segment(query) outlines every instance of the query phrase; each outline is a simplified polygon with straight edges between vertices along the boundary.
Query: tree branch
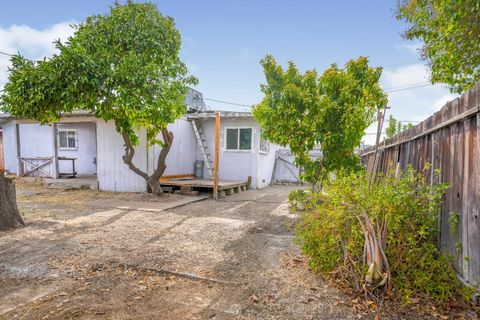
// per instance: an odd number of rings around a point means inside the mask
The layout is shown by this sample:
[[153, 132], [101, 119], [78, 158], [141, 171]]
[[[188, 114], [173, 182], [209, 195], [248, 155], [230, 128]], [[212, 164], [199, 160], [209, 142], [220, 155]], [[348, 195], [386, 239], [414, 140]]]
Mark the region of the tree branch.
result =
[[163, 174], [166, 168], [166, 166], [165, 161], [168, 154], [173, 143], [174, 136], [172, 132], [168, 131], [166, 128], [161, 130], [162, 135], [164, 143], [165, 144], [160, 153], [157, 162], [157, 166], [154, 172], [151, 177], [153, 179], [158, 180]]
[[141, 170], [133, 164], [133, 159], [135, 152], [135, 148], [134, 148], [128, 135], [123, 131], [122, 130], [122, 135], [125, 145], [124, 143], [125, 149], [125, 154], [123, 158], [124, 163], [128, 165], [129, 169], [131, 170], [148, 181], [149, 177], [147, 173]]

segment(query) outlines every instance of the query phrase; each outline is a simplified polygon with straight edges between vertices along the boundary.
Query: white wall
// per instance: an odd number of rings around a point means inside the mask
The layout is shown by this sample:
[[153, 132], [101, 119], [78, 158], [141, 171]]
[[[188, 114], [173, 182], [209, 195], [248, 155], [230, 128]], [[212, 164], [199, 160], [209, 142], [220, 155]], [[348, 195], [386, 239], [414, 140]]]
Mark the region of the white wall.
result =
[[[113, 121], [106, 122], [99, 120], [97, 123], [97, 172], [99, 187], [101, 190], [123, 192], [144, 192], [147, 190], [146, 181], [129, 169], [127, 165], [123, 162], [124, 148], [124, 143], [122, 137], [116, 131]], [[144, 128], [138, 132], [140, 139], [140, 143], [136, 147], [136, 152], [132, 162], [140, 169], [146, 171], [147, 165], [146, 130]]]
[[2, 123], [3, 138], [4, 150], [4, 154], [5, 170], [10, 173], [17, 173], [18, 165], [16, 149], [16, 137], [15, 128], [16, 124], [15, 121], [9, 121], [3, 124]]
[[[91, 175], [96, 174], [97, 170], [96, 165], [97, 150], [96, 149], [96, 124], [91, 122], [86, 122], [82, 123], [78, 123], [58, 124], [58, 129], [77, 129], [77, 150], [64, 150], [58, 149], [58, 157], [76, 158], [75, 163], [77, 174], [82, 175]], [[72, 171], [72, 161], [63, 161], [59, 160], [59, 171], [62, 173], [68, 173]]]
[[[59, 156], [71, 156], [80, 159], [76, 162], [78, 174], [90, 174], [95, 172], [93, 163], [94, 151], [96, 146], [97, 162], [96, 170], [100, 189], [108, 191], [133, 192], [146, 192], [146, 184], [145, 180], [130, 170], [127, 165], [123, 163], [124, 147], [123, 138], [116, 132], [114, 123], [98, 120], [96, 131], [97, 142], [95, 145], [95, 123], [70, 124], [78, 128], [78, 144], [79, 149], [76, 155], [65, 152], [59, 152]], [[269, 154], [262, 154], [258, 152], [260, 137], [260, 129], [257, 122], [252, 118], [221, 118], [221, 143], [219, 174], [220, 180], [229, 181], [229, 180], [246, 181], [251, 175], [253, 188], [267, 186], [270, 182], [274, 161], [276, 145], [271, 144]], [[164, 175], [190, 174], [194, 173], [194, 160], [203, 160], [189, 121], [180, 119], [168, 127], [174, 134], [174, 142], [166, 161], [167, 167]], [[23, 156], [39, 157], [44, 156], [53, 156], [52, 127], [35, 124], [20, 124], [20, 132]], [[225, 149], [225, 127], [253, 127], [252, 151], [233, 151]], [[143, 128], [140, 132], [140, 145], [136, 147], [134, 162], [140, 169], [152, 173], [160, 149], [156, 146], [147, 153], [146, 140], [146, 133]], [[15, 121], [4, 123], [3, 128], [6, 170], [16, 173], [17, 169], [15, 128]], [[209, 149], [213, 159], [215, 127], [214, 119], [196, 120], [203, 126]], [[83, 151], [83, 143], [87, 144], [84, 157], [78, 154]], [[204, 173], [205, 179], [209, 177], [206, 167]], [[64, 128], [68, 124], [61, 123], [58, 128]], [[85, 157], [86, 161], [78, 161]], [[59, 165], [63, 165], [61, 160]]]
[[[39, 158], [43, 157], [48, 158], [54, 158], [53, 133], [53, 126], [43, 125], [35, 123], [30, 123], [28, 124], [19, 124], [20, 148], [20, 154], [22, 158]], [[51, 163], [42, 167], [41, 169], [54, 175], [55, 171], [55, 165], [53, 160]], [[42, 177], [48, 176], [37, 170], [28, 175]], [[43, 161], [31, 161], [35, 163], [39, 164]]]
[[[257, 188], [257, 179], [258, 143], [259, 127], [253, 118], [221, 118], [220, 146], [219, 163], [219, 180], [229, 181], [233, 180], [238, 181], [247, 181], [249, 175], [252, 177], [252, 188]], [[225, 145], [225, 127], [249, 127], [253, 128], [252, 147], [252, 151], [238, 151], [226, 150]], [[198, 121], [203, 127], [204, 131], [212, 161], [213, 161], [215, 134], [215, 119], [206, 119]], [[197, 160], [204, 160], [198, 147], [197, 146]], [[204, 178], [209, 178], [208, 170], [205, 165], [204, 170]]]
[[3, 134], [0, 134], [0, 170], [4, 170], [5, 168], [4, 160], [3, 145]]
[[258, 153], [258, 168], [257, 183], [257, 187], [260, 188], [266, 187], [270, 185], [275, 161], [275, 155], [276, 151], [280, 148], [277, 144], [270, 144], [269, 152], [267, 153], [260, 151]]
[[[168, 126], [168, 130], [174, 134], [173, 144], [166, 158], [166, 169], [163, 175], [171, 175], [194, 174], [194, 165], [196, 158], [196, 149], [197, 143], [192, 128], [191, 123], [185, 119], [182, 118], [177, 120]], [[161, 150], [160, 146], [156, 145], [149, 149], [148, 158], [148, 170], [150, 174], [154, 172], [154, 168], [156, 168], [158, 156]], [[159, 133], [158, 139], [162, 139]]]
[[[63, 156], [77, 158], [76, 163], [76, 169], [78, 174], [96, 174], [96, 166], [93, 160], [96, 156], [95, 123], [58, 124], [58, 128], [74, 128], [78, 130], [78, 150], [72, 151], [58, 151], [58, 156]], [[48, 125], [42, 125], [34, 123], [24, 123], [19, 124], [21, 157], [37, 158], [38, 157], [54, 157], [53, 134], [53, 127]], [[4, 140], [5, 167], [8, 172], [17, 173], [18, 164], [16, 146], [16, 122], [12, 120], [2, 125]], [[71, 161], [59, 161], [60, 172], [71, 172]], [[49, 166], [45, 166], [44, 170], [54, 173], [54, 163]]]
[[288, 148], [280, 148], [278, 151], [278, 161], [275, 170], [274, 178], [276, 183], [299, 183], [299, 179], [300, 171], [299, 167], [295, 166], [294, 161], [295, 161], [295, 157]]
[[53, 127], [46, 125], [35, 124], [31, 124], [20, 124], [19, 128], [21, 157], [27, 157], [31, 158], [38, 157], [54, 157], [53, 138]]

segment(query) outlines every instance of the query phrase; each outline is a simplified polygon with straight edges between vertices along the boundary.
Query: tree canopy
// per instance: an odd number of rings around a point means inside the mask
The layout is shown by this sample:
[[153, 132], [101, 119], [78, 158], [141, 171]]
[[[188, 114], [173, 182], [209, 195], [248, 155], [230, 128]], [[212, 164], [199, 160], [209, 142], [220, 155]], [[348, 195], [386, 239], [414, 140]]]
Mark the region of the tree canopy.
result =
[[84, 23], [74, 26], [75, 32], [66, 43], [56, 42], [57, 53], [52, 58], [39, 61], [31, 61], [20, 55], [13, 56], [8, 82], [1, 100], [4, 110], [16, 116], [34, 119], [44, 123], [48, 123], [58, 120], [62, 114], [78, 109], [90, 111], [97, 117], [106, 121], [115, 120], [118, 132], [126, 132], [135, 144], [138, 139], [134, 131], [137, 127], [145, 127], [152, 143], [159, 131], [184, 113], [184, 99], [186, 92], [186, 85], [196, 83], [195, 78], [188, 76], [186, 67], [179, 57], [181, 38], [172, 18], [163, 16], [153, 3], [135, 3], [128, 1], [124, 6], [116, 2], [111, 8], [109, 14], [89, 16]]
[[397, 18], [408, 22], [408, 27], [404, 34], [405, 39], [417, 39], [423, 42], [421, 50], [422, 58], [427, 61], [431, 69], [431, 83], [448, 83], [452, 92], [461, 93], [475, 84], [480, 78], [480, 52], [479, 48], [480, 38], [480, 2], [476, 0], [439, 0], [435, 1], [429, 0], [398, 0]]
[[[379, 80], [382, 69], [369, 67], [366, 56], [348, 61], [343, 69], [333, 63], [320, 77], [316, 70], [309, 70], [302, 74], [291, 61], [285, 71], [271, 55], [261, 60], [267, 83], [261, 86], [264, 97], [261, 103], [255, 106], [253, 113], [262, 128], [262, 135], [270, 141], [285, 146], [289, 146], [296, 157], [296, 163], [305, 169], [303, 176], [305, 180], [314, 182], [326, 176], [327, 173], [341, 169], [359, 168], [359, 158], [354, 152], [354, 148], [359, 146], [366, 129], [374, 120], [374, 113], [387, 105], [387, 96], [380, 87]], [[311, 159], [310, 153], [316, 146], [320, 146], [323, 154], [323, 158]]]
[[[158, 143], [164, 146], [165, 152], [161, 156], [165, 158], [174, 136], [166, 130], [167, 125], [173, 122], [185, 112], [184, 100], [187, 92], [187, 85], [197, 83], [196, 79], [188, 74], [187, 67], [180, 59], [181, 38], [173, 19], [162, 15], [153, 3], [135, 3], [129, 1], [124, 5], [115, 2], [108, 14], [89, 16], [84, 23], [74, 26], [75, 34], [64, 43], [56, 41], [58, 52], [48, 59], [33, 62], [18, 54], [11, 59], [12, 65], [9, 71], [9, 78], [0, 101], [4, 110], [12, 115], [36, 120], [44, 124], [58, 121], [62, 115], [79, 109], [89, 111], [96, 117], [106, 121], [114, 120], [117, 130], [125, 140], [126, 150], [124, 160], [134, 172], [153, 182], [164, 172], [164, 159], [159, 159], [156, 173], [150, 177], [132, 164], [135, 145], [140, 141], [137, 134], [139, 128], [146, 128], [149, 144]], [[163, 140], [157, 140], [157, 135], [162, 132]]]

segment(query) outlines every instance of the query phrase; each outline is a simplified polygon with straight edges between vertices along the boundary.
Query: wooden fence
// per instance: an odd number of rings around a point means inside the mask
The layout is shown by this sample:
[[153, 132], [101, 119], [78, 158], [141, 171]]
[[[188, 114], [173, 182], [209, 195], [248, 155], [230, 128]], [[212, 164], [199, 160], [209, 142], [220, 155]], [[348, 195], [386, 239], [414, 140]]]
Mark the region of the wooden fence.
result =
[[[422, 171], [430, 184], [441, 182], [449, 184], [440, 214], [440, 228], [441, 232], [439, 242], [441, 249], [454, 257], [454, 265], [459, 275], [467, 282], [473, 285], [480, 284], [480, 140], [480, 81], [476, 86], [458, 98], [448, 103], [439, 111], [414, 127], [380, 143], [377, 152], [377, 163], [375, 164], [375, 147], [370, 147], [361, 152], [362, 161], [369, 171], [386, 172], [390, 170], [404, 170], [410, 163], [417, 171]], [[459, 215], [458, 230], [453, 230], [448, 220], [454, 213]], [[435, 169], [441, 169], [440, 177], [434, 175]], [[427, 170], [423, 170], [428, 162], [432, 166]]]

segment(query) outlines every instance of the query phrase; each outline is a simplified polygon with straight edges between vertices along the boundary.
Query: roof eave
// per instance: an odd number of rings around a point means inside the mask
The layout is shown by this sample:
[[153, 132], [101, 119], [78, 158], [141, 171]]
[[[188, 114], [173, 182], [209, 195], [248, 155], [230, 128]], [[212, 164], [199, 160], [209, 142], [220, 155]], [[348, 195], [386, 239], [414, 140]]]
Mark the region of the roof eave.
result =
[[[223, 118], [253, 118], [253, 115], [249, 112], [234, 112], [226, 111], [228, 112], [222, 111], [218, 111], [219, 114], [220, 112], [220, 117]], [[201, 113], [191, 114], [187, 115], [187, 119], [212, 119], [216, 117], [216, 112], [203, 112], [205, 113]]]

